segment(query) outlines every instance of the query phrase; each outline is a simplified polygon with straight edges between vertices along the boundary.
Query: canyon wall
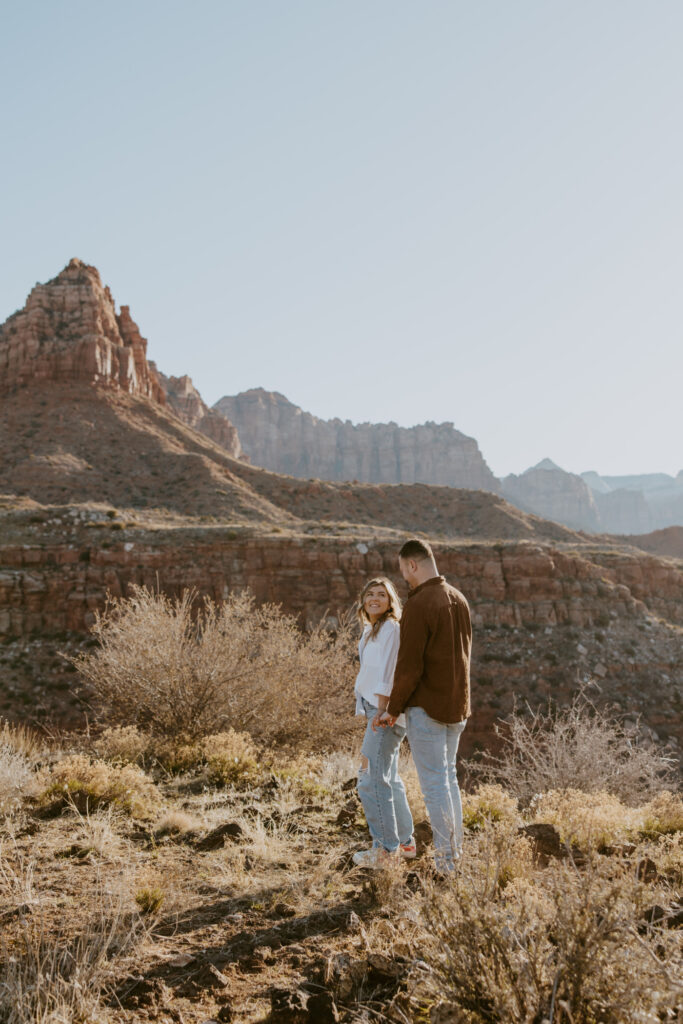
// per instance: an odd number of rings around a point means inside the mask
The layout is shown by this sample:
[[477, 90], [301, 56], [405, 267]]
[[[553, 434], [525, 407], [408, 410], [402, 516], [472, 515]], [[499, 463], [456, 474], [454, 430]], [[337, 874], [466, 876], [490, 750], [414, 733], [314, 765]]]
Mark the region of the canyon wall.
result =
[[244, 450], [253, 464], [298, 477], [380, 483], [423, 483], [493, 491], [499, 491], [498, 482], [483, 459], [475, 440], [455, 430], [451, 423], [428, 423], [407, 429], [394, 424], [353, 424], [349, 421], [318, 419], [287, 400], [283, 395], [258, 388], [221, 399], [213, 406], [236, 426]]
[[[7, 545], [0, 547], [0, 638], [68, 630], [85, 631], [109, 593], [121, 596], [132, 582], [177, 594], [189, 587], [221, 600], [232, 589], [250, 588], [258, 600], [281, 603], [286, 611], [312, 623], [326, 613], [337, 614], [351, 607], [363, 582], [378, 572], [396, 578], [396, 546], [365, 540], [346, 544], [338, 538], [232, 537], [230, 532], [177, 530], [150, 535], [134, 530], [126, 530], [126, 539], [106, 543]], [[672, 622], [683, 623], [682, 567], [645, 555], [564, 552], [542, 545], [512, 542], [505, 544], [476, 544], [438, 549], [439, 568], [471, 601], [474, 623], [487, 626], [592, 625], [618, 617], [643, 616], [648, 610]]]

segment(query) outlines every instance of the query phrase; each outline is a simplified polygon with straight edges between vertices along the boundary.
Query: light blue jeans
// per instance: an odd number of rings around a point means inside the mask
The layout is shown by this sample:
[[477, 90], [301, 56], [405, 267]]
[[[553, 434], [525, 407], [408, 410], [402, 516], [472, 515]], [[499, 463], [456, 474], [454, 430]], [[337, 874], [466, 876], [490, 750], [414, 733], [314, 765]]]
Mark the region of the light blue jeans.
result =
[[454, 862], [461, 854], [463, 837], [462, 804], [456, 769], [456, 761], [459, 742], [467, 720], [452, 724], [441, 723], [431, 718], [422, 707], [408, 707], [405, 711], [408, 737], [420, 784], [432, 827], [436, 866], [439, 871], [453, 871]]
[[405, 787], [398, 773], [399, 748], [406, 731], [402, 726], [378, 728], [377, 732], [372, 732], [371, 723], [378, 709], [362, 698], [367, 724], [360, 754], [368, 759], [368, 767], [359, 771], [357, 788], [374, 846], [381, 846], [388, 851], [394, 852], [401, 843], [407, 843], [413, 835], [413, 822], [406, 795]]

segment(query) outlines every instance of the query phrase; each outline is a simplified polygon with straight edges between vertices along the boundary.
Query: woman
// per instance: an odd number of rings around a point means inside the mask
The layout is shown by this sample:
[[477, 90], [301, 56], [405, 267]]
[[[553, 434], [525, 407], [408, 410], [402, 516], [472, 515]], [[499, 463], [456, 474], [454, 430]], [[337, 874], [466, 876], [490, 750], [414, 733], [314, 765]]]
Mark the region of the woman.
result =
[[358, 793], [363, 806], [373, 844], [370, 849], [357, 852], [353, 857], [354, 863], [363, 867], [380, 867], [398, 855], [411, 860], [416, 856], [412, 817], [408, 804], [404, 785], [398, 773], [399, 748], [405, 733], [405, 717], [401, 714], [394, 726], [373, 730], [371, 724], [377, 712], [386, 709], [391, 691], [399, 644], [400, 600], [391, 582], [382, 576], [367, 582], [360, 595], [358, 614], [364, 630], [359, 645], [360, 669], [355, 683], [356, 713], [365, 715], [367, 726], [361, 750], [361, 765], [358, 778]]

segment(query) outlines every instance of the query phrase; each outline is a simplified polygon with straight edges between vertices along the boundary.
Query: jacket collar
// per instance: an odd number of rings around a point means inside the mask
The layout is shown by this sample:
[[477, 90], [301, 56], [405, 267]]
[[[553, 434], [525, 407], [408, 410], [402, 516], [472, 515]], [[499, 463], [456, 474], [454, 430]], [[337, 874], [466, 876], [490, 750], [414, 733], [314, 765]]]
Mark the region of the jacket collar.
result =
[[431, 578], [409, 591], [408, 599], [412, 597], [426, 588], [431, 586], [445, 584], [445, 579], [442, 575], [438, 575]]

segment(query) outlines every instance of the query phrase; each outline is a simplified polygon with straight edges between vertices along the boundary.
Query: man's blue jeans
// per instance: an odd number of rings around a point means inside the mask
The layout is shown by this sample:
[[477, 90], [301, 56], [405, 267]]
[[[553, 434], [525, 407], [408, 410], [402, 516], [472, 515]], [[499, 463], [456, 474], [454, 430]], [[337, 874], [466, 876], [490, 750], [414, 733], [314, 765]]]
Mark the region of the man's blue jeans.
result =
[[459, 742], [467, 720], [452, 724], [441, 723], [431, 718], [422, 707], [408, 707], [405, 711], [408, 737], [420, 784], [432, 827], [436, 866], [439, 871], [453, 871], [454, 861], [460, 856], [463, 838], [462, 805], [456, 770], [456, 761]]
[[402, 726], [380, 728], [374, 733], [370, 725], [378, 709], [363, 699], [363, 708], [368, 722], [360, 754], [368, 760], [368, 767], [359, 771], [357, 788], [374, 846], [381, 846], [393, 853], [401, 843], [407, 843], [413, 835], [413, 822], [406, 795], [405, 787], [398, 773], [399, 748], [406, 731]]

